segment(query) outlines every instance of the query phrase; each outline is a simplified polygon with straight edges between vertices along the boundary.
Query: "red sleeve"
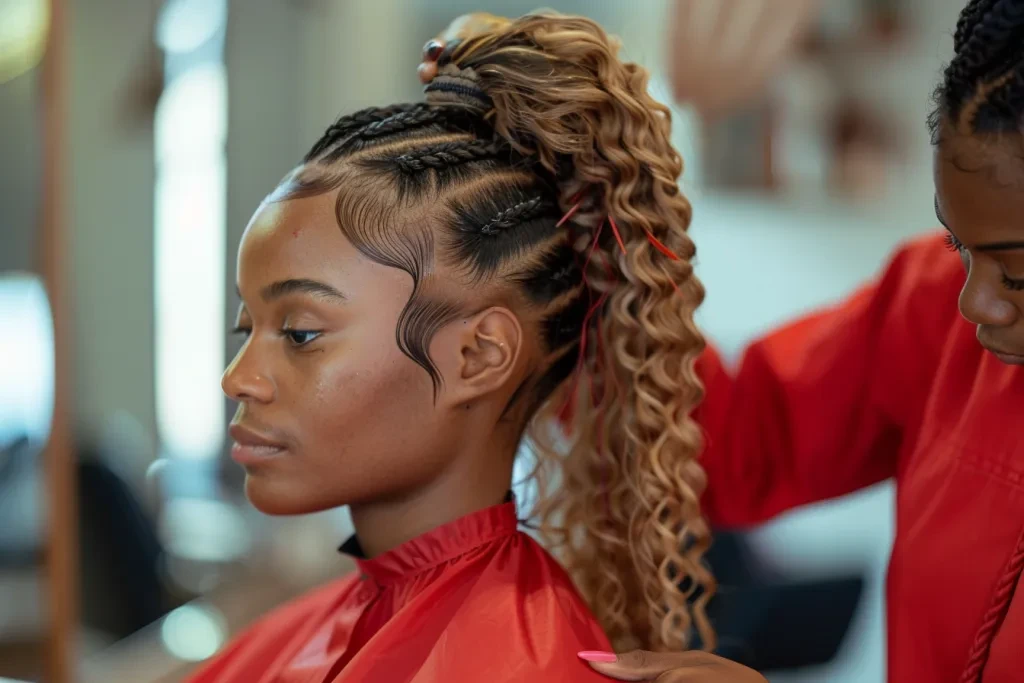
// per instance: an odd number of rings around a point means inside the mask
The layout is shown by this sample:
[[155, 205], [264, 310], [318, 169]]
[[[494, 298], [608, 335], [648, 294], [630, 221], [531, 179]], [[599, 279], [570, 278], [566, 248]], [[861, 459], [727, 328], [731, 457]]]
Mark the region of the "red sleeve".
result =
[[702, 508], [713, 525], [725, 527], [756, 524], [793, 507], [844, 495], [895, 475], [901, 445], [917, 429], [941, 352], [952, 325], [959, 323], [956, 298], [965, 277], [958, 258], [947, 250], [940, 237], [931, 236], [909, 244], [896, 254], [879, 280], [838, 305], [785, 326], [752, 344], [746, 351], [734, 377], [730, 377], [713, 349], [697, 365], [706, 386], [706, 399], [695, 415], [705, 431], [706, 445], [703, 463], [709, 479]]

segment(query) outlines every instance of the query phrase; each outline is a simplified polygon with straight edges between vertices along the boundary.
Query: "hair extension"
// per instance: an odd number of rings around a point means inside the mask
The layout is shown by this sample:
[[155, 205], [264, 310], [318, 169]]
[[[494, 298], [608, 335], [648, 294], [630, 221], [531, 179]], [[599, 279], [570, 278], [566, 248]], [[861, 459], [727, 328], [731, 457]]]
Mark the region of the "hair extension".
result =
[[[587, 18], [539, 13], [511, 21], [496, 19], [443, 54], [437, 79], [428, 86], [428, 104], [369, 110], [338, 120], [315, 145], [289, 183], [293, 195], [337, 190], [337, 223], [362, 254], [409, 274], [414, 288], [396, 330], [400, 348], [430, 374], [437, 392], [440, 379], [426, 351], [432, 334], [460, 311], [438, 271], [468, 287], [478, 283], [515, 292], [540, 327], [545, 356], [532, 377], [514, 393], [533, 447], [540, 496], [534, 514], [546, 539], [573, 577], [616, 646], [673, 649], [689, 646], [696, 634], [707, 650], [716, 642], [705, 608], [716, 586], [702, 559], [711, 537], [698, 505], [705, 479], [698, 464], [702, 433], [689, 415], [703, 395], [693, 366], [705, 344], [692, 319], [704, 292], [690, 265], [696, 249], [687, 234], [691, 209], [677, 185], [683, 162], [669, 142], [669, 110], [649, 97], [645, 70], [617, 59], [618, 44]], [[568, 403], [573, 406], [568, 448], [553, 445], [552, 432]]]
[[940, 141], [943, 124], [962, 134], [1009, 132], [1019, 132], [1024, 118], [1024, 0], [972, 0], [961, 12], [954, 35], [954, 57], [944, 70], [943, 77], [935, 92], [936, 108], [928, 118], [934, 144]]

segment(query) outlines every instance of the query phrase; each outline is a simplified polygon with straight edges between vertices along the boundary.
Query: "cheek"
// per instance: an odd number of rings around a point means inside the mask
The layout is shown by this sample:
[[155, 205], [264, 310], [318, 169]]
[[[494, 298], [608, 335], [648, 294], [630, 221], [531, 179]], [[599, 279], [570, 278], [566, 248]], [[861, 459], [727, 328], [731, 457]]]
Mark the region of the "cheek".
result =
[[309, 455], [337, 462], [337, 458], [348, 455], [355, 457], [414, 449], [417, 432], [422, 436], [423, 422], [432, 409], [432, 387], [426, 372], [407, 357], [397, 347], [392, 336], [381, 344], [379, 335], [364, 339], [353, 339], [342, 345], [321, 361], [319, 371], [309, 384], [306, 415], [300, 416], [303, 445], [315, 452]]

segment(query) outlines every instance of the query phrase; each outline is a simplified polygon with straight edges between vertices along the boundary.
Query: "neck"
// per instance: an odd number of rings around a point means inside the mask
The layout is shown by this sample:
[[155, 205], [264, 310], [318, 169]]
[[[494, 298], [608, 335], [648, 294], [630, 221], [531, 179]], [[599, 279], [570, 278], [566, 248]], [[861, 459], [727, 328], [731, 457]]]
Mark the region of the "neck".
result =
[[[455, 458], [450, 467], [428, 484], [408, 494], [386, 500], [350, 505], [353, 524], [363, 552], [371, 559], [436, 528], [472, 513], [502, 503], [510, 487], [514, 453], [496, 452], [492, 449], [468, 454], [464, 457]], [[480, 458], [480, 452], [494, 453], [494, 458]]]

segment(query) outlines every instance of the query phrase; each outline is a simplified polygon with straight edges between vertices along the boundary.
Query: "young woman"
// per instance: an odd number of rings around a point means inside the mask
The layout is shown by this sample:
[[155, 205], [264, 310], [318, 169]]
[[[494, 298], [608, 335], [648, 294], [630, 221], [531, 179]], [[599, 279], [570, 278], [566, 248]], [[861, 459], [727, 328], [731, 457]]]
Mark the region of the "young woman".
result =
[[[703, 504], [711, 520], [720, 525], [752, 525], [799, 505], [838, 496], [891, 477], [897, 481], [896, 538], [889, 569], [888, 597], [889, 681], [901, 683], [1006, 683], [1023, 680], [1021, 647], [1024, 642], [1024, 404], [1024, 12], [1024, 0], [972, 0], [962, 12], [954, 36], [955, 53], [938, 89], [934, 116], [936, 213], [946, 233], [912, 242], [897, 253], [879, 281], [842, 304], [776, 331], [750, 347], [736, 375], [730, 379], [710, 354], [702, 371], [709, 395], [698, 416], [707, 433], [709, 446], [703, 460], [710, 482]], [[626, 681], [692, 673], [684, 657], [632, 653], [602, 670]]]
[[[704, 477], [695, 461], [701, 434], [689, 415], [702, 393], [692, 366], [704, 346], [691, 318], [703, 292], [690, 267], [689, 205], [676, 186], [682, 162], [669, 144], [668, 111], [646, 95], [647, 73], [616, 58], [617, 45], [587, 19], [546, 14], [510, 21], [489, 17], [484, 31], [438, 54], [426, 103], [369, 109], [338, 119], [258, 209], [242, 239], [238, 256], [239, 328], [247, 339], [223, 377], [224, 391], [240, 405], [231, 427], [233, 457], [247, 469], [246, 492], [253, 505], [269, 514], [299, 514], [349, 504], [357, 535], [342, 546], [361, 570], [287, 605], [258, 622], [192, 678], [193, 682], [346, 681], [403, 682], [604, 680], [577, 658], [578, 651], [621, 647], [682, 648], [696, 632], [706, 646], [714, 643], [703, 609], [714, 582], [700, 560], [709, 539], [697, 505]], [[593, 614], [557, 563], [517, 528], [517, 508], [509, 496], [513, 460], [528, 427], [541, 481], [537, 521], [585, 596], [598, 605]], [[571, 444], [551, 444], [553, 418], [573, 401]]]

